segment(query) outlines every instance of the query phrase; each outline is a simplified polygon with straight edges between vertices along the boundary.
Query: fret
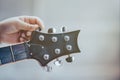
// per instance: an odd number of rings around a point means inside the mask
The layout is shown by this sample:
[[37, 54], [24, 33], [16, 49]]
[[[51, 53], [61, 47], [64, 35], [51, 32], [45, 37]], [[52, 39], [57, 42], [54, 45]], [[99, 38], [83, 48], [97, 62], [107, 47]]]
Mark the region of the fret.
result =
[[2, 63], [0, 59], [0, 61], [0, 66]]
[[23, 43], [21, 44], [13, 45], [6, 47], [0, 48], [0, 57], [1, 65], [4, 64], [17, 61], [30, 58], [29, 51], [29, 49], [27, 45], [25, 44], [27, 43]]
[[14, 53], [12, 47], [12, 45], [10, 45], [10, 49], [13, 61], [14, 62], [15, 62]]

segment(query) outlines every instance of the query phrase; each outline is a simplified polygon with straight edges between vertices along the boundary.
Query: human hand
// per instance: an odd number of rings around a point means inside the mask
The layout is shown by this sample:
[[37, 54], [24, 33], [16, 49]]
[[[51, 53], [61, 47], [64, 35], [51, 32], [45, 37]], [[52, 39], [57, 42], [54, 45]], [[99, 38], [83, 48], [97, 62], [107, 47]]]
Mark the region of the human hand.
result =
[[42, 22], [38, 17], [32, 16], [18, 16], [20, 17], [15, 17], [7, 19], [1, 22], [0, 23], [0, 42], [7, 43], [17, 43], [24, 42], [29, 40], [32, 32], [33, 31], [39, 28], [43, 29], [44, 27], [43, 23]]

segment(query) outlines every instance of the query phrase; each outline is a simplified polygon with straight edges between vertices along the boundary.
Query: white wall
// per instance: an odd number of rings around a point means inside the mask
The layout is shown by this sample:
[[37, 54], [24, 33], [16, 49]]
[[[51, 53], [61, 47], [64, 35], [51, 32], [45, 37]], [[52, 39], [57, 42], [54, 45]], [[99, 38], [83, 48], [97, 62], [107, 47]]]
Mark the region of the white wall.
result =
[[[83, 80], [118, 80], [116, 79], [119, 74], [119, 66], [118, 68], [119, 60], [119, 41], [119, 37], [120, 31], [119, 27], [120, 27], [119, 23], [120, 21], [119, 16], [120, 18], [119, 7], [119, 0], [44, 0], [38, 1], [40, 0], [35, 0], [34, 15], [41, 17], [44, 21], [45, 26], [47, 27], [46, 30], [50, 27], [55, 27], [58, 31], [59, 33], [61, 25], [62, 26], [66, 26], [68, 27], [68, 31], [79, 29], [81, 30], [81, 34], [80, 32], [78, 43], [79, 41], [79, 46], [81, 50], [81, 54], [76, 55], [75, 58], [76, 62], [71, 65], [64, 65], [62, 69], [59, 69], [54, 72], [53, 75], [57, 75], [51, 78], [53, 80]], [[44, 78], [43, 80], [49, 80], [49, 77], [48, 79]]]
[[[119, 8], [119, 4], [120, 6], [119, 0], [34, 0], [34, 3], [25, 10], [23, 9], [20, 14], [25, 11], [29, 14], [31, 13], [31, 6], [33, 7], [33, 11], [31, 15], [34, 15], [39, 17], [43, 20], [46, 27], [43, 31], [43, 32], [47, 32], [47, 29], [51, 27], [55, 27], [59, 33], [61, 25], [62, 26], [67, 26], [68, 31], [80, 29], [81, 30], [78, 41], [79, 46], [82, 52], [79, 54], [73, 55], [75, 56], [75, 60], [72, 64], [68, 64], [64, 61], [64, 57], [62, 58], [64, 63], [62, 67], [55, 67], [53, 64], [53, 71], [49, 73], [44, 70], [40, 67], [36, 61], [31, 61], [33, 60], [19, 62], [15, 64], [8, 64], [10, 65], [0, 67], [0, 75], [0, 80], [120, 80], [116, 78], [118, 78], [120, 74], [119, 69], [119, 60], [118, 62], [120, 50], [119, 49], [119, 41], [120, 31], [119, 27], [120, 27], [119, 21], [120, 22], [119, 16], [120, 18]], [[29, 3], [23, 3], [24, 5]], [[30, 12], [26, 11], [30, 9]], [[30, 1], [25, 1], [28, 2]]]
[[32, 15], [33, 5], [33, 0], [0, 0], [0, 20], [1, 20], [11, 17], [15, 16], [28, 15]]

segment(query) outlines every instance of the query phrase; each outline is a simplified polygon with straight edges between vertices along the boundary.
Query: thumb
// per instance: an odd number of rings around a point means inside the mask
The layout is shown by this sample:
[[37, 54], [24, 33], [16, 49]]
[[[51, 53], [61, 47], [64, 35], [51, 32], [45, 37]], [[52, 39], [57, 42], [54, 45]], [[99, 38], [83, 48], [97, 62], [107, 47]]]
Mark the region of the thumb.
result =
[[31, 24], [21, 21], [20, 22], [20, 27], [19, 25], [20, 28], [18, 29], [23, 30], [34, 31], [35, 30], [40, 26], [36, 24]]

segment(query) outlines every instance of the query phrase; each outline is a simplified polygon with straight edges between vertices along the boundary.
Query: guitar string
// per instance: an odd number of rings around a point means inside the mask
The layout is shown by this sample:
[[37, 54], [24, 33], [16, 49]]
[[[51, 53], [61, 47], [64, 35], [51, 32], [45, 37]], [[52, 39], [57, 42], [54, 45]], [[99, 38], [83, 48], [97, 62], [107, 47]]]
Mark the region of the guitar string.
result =
[[10, 44], [10, 48], [12, 55], [13, 60], [15, 63], [15, 59], [13, 49], [11, 45]]

